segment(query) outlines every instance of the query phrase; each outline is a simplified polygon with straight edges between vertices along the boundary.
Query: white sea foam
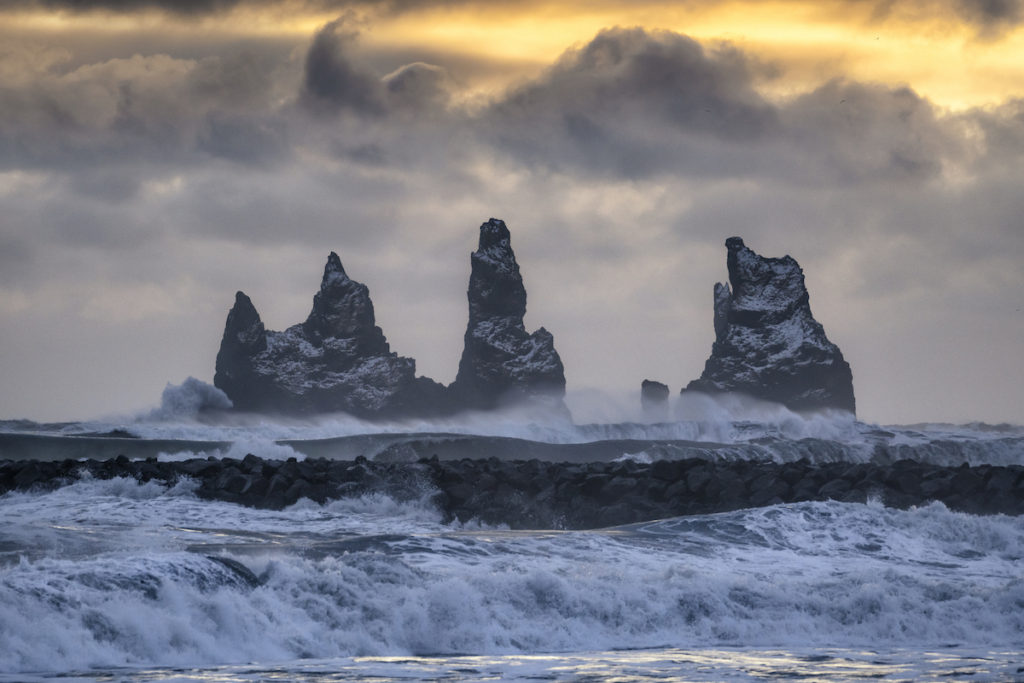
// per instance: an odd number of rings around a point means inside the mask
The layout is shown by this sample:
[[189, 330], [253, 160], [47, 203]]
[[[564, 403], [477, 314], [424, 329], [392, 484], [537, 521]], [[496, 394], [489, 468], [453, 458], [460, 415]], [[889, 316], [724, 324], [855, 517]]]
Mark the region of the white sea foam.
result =
[[271, 439], [249, 438], [241, 438], [232, 442], [228, 448], [199, 452], [188, 450], [158, 453], [158, 460], [170, 462], [210, 457], [241, 459], [250, 454], [269, 460], [285, 460], [292, 458], [299, 460], [304, 460], [306, 455], [285, 444], [279, 444]]
[[214, 410], [221, 411], [232, 408], [232, 402], [224, 392], [216, 387], [190, 376], [181, 385], [173, 385], [168, 383], [162, 393], [160, 407], [149, 413], [147, 417], [153, 420], [170, 420], [186, 418], [194, 418], [206, 411]]
[[[150, 415], [129, 420], [33, 426], [20, 421], [0, 425], [0, 430], [57, 435], [102, 435], [124, 431], [141, 438], [131, 443], [145, 453], [145, 440], [159, 440], [164, 459], [182, 459], [195, 456], [241, 457], [250, 452], [270, 459], [302, 458], [305, 451], [319, 455], [334, 453], [327, 440], [354, 437], [367, 438], [367, 454], [388, 447], [398, 440], [432, 434], [439, 438], [449, 435], [513, 438], [548, 444], [576, 444], [615, 440], [652, 442], [652, 447], [628, 446], [620, 452], [645, 449], [654, 457], [686, 457], [681, 448], [709, 448], [702, 457], [769, 459], [781, 462], [806, 458], [812, 461], [886, 462], [907, 458], [939, 465], [1024, 464], [1024, 428], [1007, 425], [924, 425], [882, 427], [857, 421], [850, 414], [837, 411], [801, 415], [780, 406], [734, 396], [711, 397], [687, 394], [678, 399], [680, 418], [669, 422], [617, 421], [574, 423], [557, 417], [539, 422], [534, 414], [506, 411], [462, 414], [445, 419], [367, 422], [345, 415], [324, 415], [302, 419], [227, 413], [194, 417], [155, 418]], [[334, 449], [340, 453], [360, 453], [362, 441], [357, 446]], [[694, 442], [662, 449], [657, 442]], [[121, 444], [108, 442], [101, 446], [110, 454]], [[607, 417], [630, 411], [610, 408]], [[481, 442], [481, 458], [487, 455], [486, 443]], [[180, 449], [163, 441], [181, 442]]]
[[647, 451], [640, 451], [633, 453], [625, 453], [620, 457], [615, 459], [615, 462], [632, 462], [640, 464], [650, 464], [655, 460]]
[[[306, 501], [282, 511], [263, 511], [196, 499], [186, 487], [170, 492], [124, 480], [81, 482], [48, 494], [8, 494], [0, 498], [3, 547], [23, 547], [22, 559], [0, 569], [0, 670], [8, 672], [130, 666], [180, 666], [321, 657], [423, 653], [529, 653], [639, 647], [761, 646], [766, 647], [933, 647], [944, 644], [1016, 648], [1024, 638], [1024, 519], [956, 514], [937, 504], [904, 512], [874, 504], [810, 503], [675, 519], [596, 532], [519, 532], [446, 528], [428, 504], [373, 497], [321, 506]], [[248, 577], [203, 556], [225, 554], [241, 562], [263, 581], [254, 587]]]

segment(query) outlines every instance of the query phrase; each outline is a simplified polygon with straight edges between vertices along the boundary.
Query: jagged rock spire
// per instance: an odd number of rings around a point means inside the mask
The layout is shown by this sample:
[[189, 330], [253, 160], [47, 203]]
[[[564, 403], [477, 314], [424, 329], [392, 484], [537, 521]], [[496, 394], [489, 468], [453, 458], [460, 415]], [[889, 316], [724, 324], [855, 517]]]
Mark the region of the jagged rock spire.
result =
[[389, 347], [381, 329], [375, 325], [374, 309], [366, 285], [352, 280], [347, 275], [337, 254], [332, 251], [328, 257], [319, 291], [314, 296], [312, 310], [303, 325], [303, 330], [310, 339], [319, 340], [334, 338], [351, 338], [359, 341], [361, 352], [388, 353]]
[[373, 306], [366, 286], [347, 277], [337, 253], [329, 254], [319, 292], [315, 293], [312, 309], [306, 321], [280, 332], [266, 331], [249, 298], [240, 292], [229, 315], [218, 358], [214, 384], [229, 396], [237, 409], [290, 414], [344, 412], [368, 418], [434, 413], [444, 406], [443, 387], [428, 379], [415, 377], [415, 360], [392, 353], [381, 329], [375, 325]]
[[249, 297], [240, 290], [235, 295], [235, 302], [228, 314], [221, 345], [216, 358], [214, 384], [232, 398], [233, 404], [240, 410], [252, 409], [253, 405], [249, 399], [254, 392], [252, 359], [267, 349], [267, 334], [259, 315]]
[[564, 369], [550, 333], [542, 327], [531, 334], [526, 331], [523, 320], [526, 310], [526, 292], [510, 241], [509, 231], [502, 220], [492, 218], [480, 226], [479, 247], [471, 256], [471, 274], [467, 293], [469, 306], [469, 321], [464, 339], [465, 343], [457, 376], [452, 388], [459, 404], [470, 408], [487, 409], [506, 403], [514, 403], [532, 399], [553, 399], [560, 405], [565, 389]]
[[564, 413], [564, 370], [550, 334], [543, 327], [530, 335], [525, 329], [526, 294], [505, 223], [495, 218], [481, 225], [479, 247], [471, 256], [472, 269], [469, 288], [469, 322], [457, 380], [448, 388], [424, 377], [415, 377], [415, 360], [393, 354], [381, 329], [377, 326], [368, 287], [348, 277], [337, 254], [331, 251], [307, 320], [280, 332], [265, 330], [251, 301], [240, 291], [228, 318], [217, 361], [215, 385], [227, 394], [238, 410], [298, 414], [342, 411], [367, 418], [444, 415], [467, 409], [485, 409], [534, 398], [549, 412], [553, 409]]
[[855, 412], [851, 370], [838, 347], [828, 340], [822, 327], [812, 315], [802, 269], [792, 257], [764, 258], [748, 248], [740, 237], [731, 237], [726, 241], [729, 284], [716, 284], [714, 291], [714, 324], [716, 339], [701, 377], [689, 383], [684, 390], [708, 393], [734, 392], [784, 404], [792, 409], [803, 411], [831, 408]]

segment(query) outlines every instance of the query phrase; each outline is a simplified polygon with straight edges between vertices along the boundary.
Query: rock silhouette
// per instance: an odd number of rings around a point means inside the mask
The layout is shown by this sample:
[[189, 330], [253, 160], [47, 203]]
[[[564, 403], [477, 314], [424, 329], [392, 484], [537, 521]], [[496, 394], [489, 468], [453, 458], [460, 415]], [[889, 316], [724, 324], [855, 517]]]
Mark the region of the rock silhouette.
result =
[[336, 252], [328, 256], [320, 288], [306, 321], [280, 332], [266, 331], [254, 306], [247, 295], [239, 291], [227, 320], [216, 364], [215, 385], [226, 393], [238, 410], [290, 414], [342, 412], [368, 418], [437, 413], [447, 407], [444, 387], [428, 379], [415, 377], [415, 361], [392, 352], [382, 330], [376, 326], [373, 305], [366, 286], [348, 277]]
[[701, 377], [689, 383], [683, 390], [710, 393], [735, 392], [783, 404], [796, 411], [835, 409], [855, 412], [852, 372], [838, 347], [828, 340], [822, 327], [812, 315], [802, 269], [792, 257], [764, 258], [748, 248], [739, 236], [726, 239], [729, 284], [716, 284], [714, 290], [714, 326], [716, 338]]
[[479, 248], [471, 254], [472, 269], [468, 288], [469, 318], [463, 353], [455, 383], [448, 387], [416, 374], [415, 360], [392, 352], [381, 328], [376, 325], [373, 305], [366, 286], [348, 277], [336, 252], [329, 255], [319, 290], [307, 319], [280, 332], [266, 330], [252, 301], [241, 291], [228, 315], [216, 365], [214, 384], [230, 398], [236, 411], [293, 414], [343, 412], [369, 419], [415, 416], [432, 417], [467, 410], [493, 409], [499, 406], [536, 402], [546, 410], [566, 411], [562, 402], [565, 387], [564, 370], [550, 333], [542, 328], [531, 334], [525, 331], [526, 294], [505, 223], [493, 218], [481, 226]]
[[510, 241], [510, 233], [503, 221], [493, 218], [480, 226], [479, 248], [471, 254], [471, 275], [468, 289], [469, 319], [457, 377], [451, 388], [460, 404], [488, 409], [502, 405], [533, 401], [560, 405], [565, 391], [564, 366], [554, 346], [553, 336], [543, 326], [531, 334], [526, 331], [523, 320], [526, 310], [526, 291]]
[[668, 386], [663, 383], [654, 380], [644, 379], [641, 385], [641, 405], [645, 416], [650, 418], [667, 419], [669, 411], [669, 399], [670, 391]]

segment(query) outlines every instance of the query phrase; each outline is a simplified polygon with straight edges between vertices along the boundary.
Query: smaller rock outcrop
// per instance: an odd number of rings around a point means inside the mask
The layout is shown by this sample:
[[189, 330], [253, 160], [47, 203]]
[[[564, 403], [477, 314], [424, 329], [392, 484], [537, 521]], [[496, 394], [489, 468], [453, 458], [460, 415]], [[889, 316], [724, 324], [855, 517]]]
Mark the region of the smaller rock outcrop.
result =
[[798, 411], [837, 409], [854, 412], [855, 408], [851, 369], [837, 346], [828, 340], [822, 327], [812, 315], [802, 269], [792, 257], [764, 258], [745, 246], [741, 237], [731, 237], [726, 241], [729, 284], [716, 283], [714, 291], [714, 326], [716, 338], [701, 377], [689, 383], [683, 390], [709, 393], [736, 392], [779, 403]]
[[669, 414], [669, 399], [670, 391], [668, 386], [660, 382], [652, 380], [644, 379], [641, 385], [641, 405], [645, 416], [649, 418], [660, 419], [667, 419]]
[[224, 391], [238, 410], [294, 414], [344, 412], [363, 417], [391, 417], [412, 414], [434, 414], [447, 408], [445, 387], [428, 379], [415, 377], [415, 361], [392, 352], [381, 329], [375, 325], [374, 309], [366, 286], [348, 277], [336, 252], [328, 256], [319, 292], [314, 296], [313, 307], [305, 322], [290, 327], [283, 332], [267, 331], [249, 297], [239, 291], [228, 317], [216, 363], [215, 386]]
[[235, 302], [228, 314], [220, 348], [216, 358], [214, 385], [223, 391], [231, 399], [234, 406], [240, 409], [257, 409], [264, 403], [261, 397], [263, 381], [258, 377], [254, 367], [256, 358], [267, 350], [267, 332], [250, 298], [239, 290], [235, 296]]
[[542, 327], [530, 334], [526, 331], [523, 320], [526, 310], [526, 293], [505, 222], [492, 218], [480, 226], [479, 248], [471, 254], [471, 273], [468, 290], [469, 320], [464, 339], [464, 348], [455, 382], [451, 386], [454, 400], [462, 407], [473, 409], [490, 409], [503, 405], [531, 402], [562, 407], [565, 385], [564, 369], [550, 332]]

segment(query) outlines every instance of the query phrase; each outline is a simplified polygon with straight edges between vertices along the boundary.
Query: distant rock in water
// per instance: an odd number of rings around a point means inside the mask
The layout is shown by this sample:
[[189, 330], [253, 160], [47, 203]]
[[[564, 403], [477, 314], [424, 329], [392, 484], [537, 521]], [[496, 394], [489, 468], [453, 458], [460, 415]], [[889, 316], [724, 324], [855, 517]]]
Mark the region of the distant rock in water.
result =
[[469, 408], [488, 409], [503, 405], [537, 401], [564, 409], [565, 378], [563, 364], [554, 346], [553, 336], [543, 327], [532, 333], [526, 331], [523, 320], [526, 310], [526, 293], [515, 256], [510, 243], [510, 235], [504, 221], [493, 218], [480, 226], [479, 248], [471, 256], [471, 275], [468, 288], [469, 318], [462, 355], [456, 379], [451, 389], [458, 404]]
[[851, 369], [837, 346], [828, 340], [822, 327], [812, 315], [802, 269], [792, 257], [764, 258], [745, 246], [741, 237], [732, 237], [725, 241], [728, 252], [727, 262], [730, 285], [717, 283], [714, 290], [714, 326], [716, 339], [701, 377], [689, 383], [683, 390], [709, 393], [736, 392], [779, 403], [798, 411], [834, 409], [856, 412]]
[[668, 415], [668, 405], [670, 391], [668, 386], [660, 382], [652, 380], [644, 379], [641, 385], [641, 404], [644, 414], [649, 417], [663, 418], [667, 419]]
[[228, 316], [216, 363], [215, 386], [224, 391], [238, 410], [292, 414], [343, 412], [367, 418], [439, 413], [447, 408], [446, 389], [430, 379], [415, 377], [415, 361], [392, 352], [381, 329], [375, 325], [374, 309], [366, 286], [347, 277], [337, 253], [330, 253], [321, 284], [307, 320], [281, 332], [267, 331], [250, 299], [243, 292], [237, 292], [235, 303]]

